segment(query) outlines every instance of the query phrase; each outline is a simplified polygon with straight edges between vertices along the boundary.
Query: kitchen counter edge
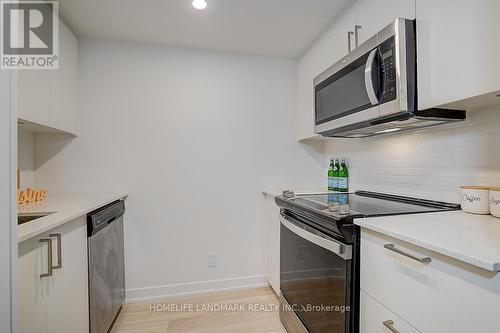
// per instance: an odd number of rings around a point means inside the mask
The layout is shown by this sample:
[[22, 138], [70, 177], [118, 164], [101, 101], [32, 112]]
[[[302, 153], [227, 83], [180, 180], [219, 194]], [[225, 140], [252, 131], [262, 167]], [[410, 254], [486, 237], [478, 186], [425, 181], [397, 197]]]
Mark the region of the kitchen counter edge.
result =
[[38, 202], [33, 204], [18, 206], [18, 213], [29, 214], [34, 214], [53, 213], [40, 218], [17, 226], [17, 242], [20, 243], [78, 218], [86, 214], [117, 200], [122, 200], [128, 197], [128, 193], [121, 193], [119, 194], [58, 194], [50, 195], [46, 198], [47, 203], [42, 203]]
[[420, 247], [455, 259], [491, 272], [500, 272], [500, 219], [487, 215], [479, 215], [469, 214], [462, 211], [442, 212], [403, 215], [355, 219], [354, 223], [359, 226], [379, 233]]

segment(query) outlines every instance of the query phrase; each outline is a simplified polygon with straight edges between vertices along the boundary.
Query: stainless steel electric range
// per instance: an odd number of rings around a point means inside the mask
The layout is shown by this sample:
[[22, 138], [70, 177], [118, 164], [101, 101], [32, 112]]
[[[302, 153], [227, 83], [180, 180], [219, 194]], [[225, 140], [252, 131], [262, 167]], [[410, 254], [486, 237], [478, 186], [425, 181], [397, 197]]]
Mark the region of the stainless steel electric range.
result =
[[354, 193], [335, 193], [299, 196], [288, 195], [276, 197], [276, 202], [280, 209], [280, 304], [280, 319], [289, 333], [359, 333], [359, 228], [352, 222], [357, 218], [454, 210], [460, 209], [460, 205], [364, 191], [358, 191]]

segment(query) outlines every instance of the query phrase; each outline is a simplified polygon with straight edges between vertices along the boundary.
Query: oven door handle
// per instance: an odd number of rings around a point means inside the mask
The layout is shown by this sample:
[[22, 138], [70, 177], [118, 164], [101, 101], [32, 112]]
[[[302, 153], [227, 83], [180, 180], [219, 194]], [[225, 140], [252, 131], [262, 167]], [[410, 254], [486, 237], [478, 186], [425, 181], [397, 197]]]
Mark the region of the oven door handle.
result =
[[318, 234], [320, 233], [314, 233], [299, 226], [297, 222], [286, 219], [282, 216], [280, 216], [280, 221], [282, 225], [298, 236], [309, 241], [314, 244], [321, 247], [326, 249], [334, 253], [345, 260], [349, 260], [352, 259], [352, 246], [340, 242], [331, 238], [327, 238]]

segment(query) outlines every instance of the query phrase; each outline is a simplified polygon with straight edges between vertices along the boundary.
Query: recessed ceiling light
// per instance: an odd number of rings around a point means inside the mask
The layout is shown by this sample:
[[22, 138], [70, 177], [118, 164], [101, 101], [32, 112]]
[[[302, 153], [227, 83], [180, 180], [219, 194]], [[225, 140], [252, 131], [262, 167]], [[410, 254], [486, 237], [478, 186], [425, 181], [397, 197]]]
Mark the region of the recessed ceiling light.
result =
[[204, 0], [193, 0], [192, 4], [194, 8], [199, 9], [197, 10], [202, 10], [206, 8], [207, 6], [207, 2]]

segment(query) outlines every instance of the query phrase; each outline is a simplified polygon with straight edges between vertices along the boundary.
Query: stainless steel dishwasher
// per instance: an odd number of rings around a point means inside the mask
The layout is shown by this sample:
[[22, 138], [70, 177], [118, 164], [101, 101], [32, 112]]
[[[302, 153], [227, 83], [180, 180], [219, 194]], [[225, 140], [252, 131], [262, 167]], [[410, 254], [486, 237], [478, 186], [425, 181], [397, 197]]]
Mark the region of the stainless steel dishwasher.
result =
[[125, 298], [124, 255], [124, 246], [123, 217], [125, 210], [124, 201], [117, 201], [110, 204], [88, 214], [87, 220], [88, 230], [89, 299], [89, 307], [90, 333], [106, 333], [110, 330], [117, 316], [120, 311]]

